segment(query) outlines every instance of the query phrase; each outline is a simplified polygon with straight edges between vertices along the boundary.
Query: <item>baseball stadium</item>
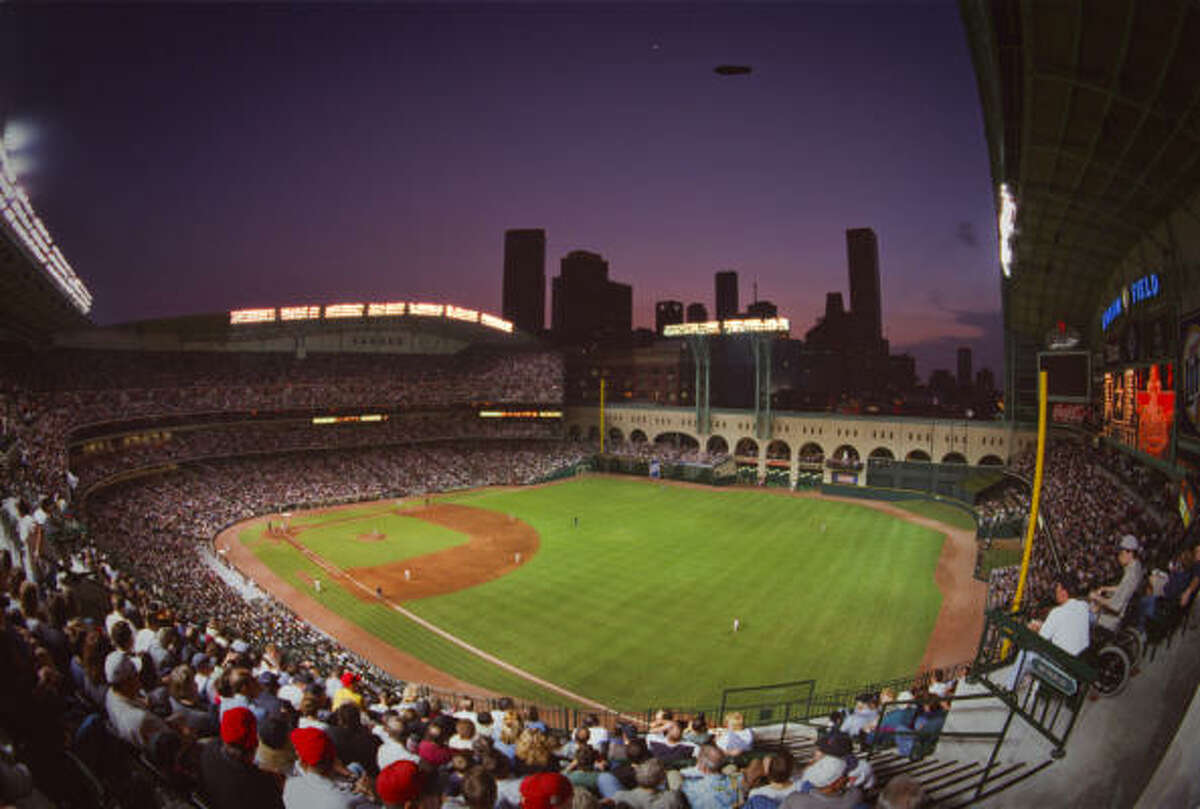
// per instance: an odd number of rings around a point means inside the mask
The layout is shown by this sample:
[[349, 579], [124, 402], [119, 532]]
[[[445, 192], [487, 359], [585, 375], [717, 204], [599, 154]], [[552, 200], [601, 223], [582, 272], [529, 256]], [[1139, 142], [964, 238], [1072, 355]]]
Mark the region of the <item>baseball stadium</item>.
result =
[[[92, 294], [60, 250], [0, 148], [0, 390], [6, 698], [0, 711], [5, 802], [21, 806], [134, 807], [278, 805], [552, 807], [562, 803], [685, 809], [960, 806], [1190, 807], [1199, 804], [1200, 640], [1193, 608], [1200, 577], [1195, 495], [1200, 484], [1200, 94], [1200, 8], [1193, 3], [1081, 5], [962, 1], [959, 7], [973, 62], [995, 200], [1004, 327], [1003, 410], [996, 419], [781, 408], [771, 398], [772, 346], [789, 335], [786, 318], [736, 318], [681, 324], [663, 334], [696, 380], [688, 406], [610, 397], [603, 373], [594, 402], [569, 396], [569, 357], [545, 337], [456, 300], [406, 297], [268, 305], [113, 325], [92, 322]], [[750, 347], [753, 408], [717, 407], [709, 396], [710, 359], [722, 341]], [[276, 790], [265, 804], [212, 783], [209, 760], [224, 755]], [[362, 803], [307, 804], [288, 798], [292, 780], [321, 778]], [[249, 754], [231, 719], [252, 722]]]

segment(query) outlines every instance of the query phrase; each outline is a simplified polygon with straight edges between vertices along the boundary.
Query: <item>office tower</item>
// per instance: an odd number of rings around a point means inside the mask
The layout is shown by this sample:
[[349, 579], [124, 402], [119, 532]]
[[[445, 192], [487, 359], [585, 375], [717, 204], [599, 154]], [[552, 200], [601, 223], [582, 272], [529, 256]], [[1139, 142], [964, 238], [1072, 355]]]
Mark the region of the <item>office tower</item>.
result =
[[970, 347], [961, 347], [957, 349], [957, 383], [960, 388], [970, 388], [973, 379], [972, 372], [972, 351]]
[[686, 319], [688, 323], [705, 322], [708, 320], [708, 314], [706, 306], [703, 303], [695, 302], [688, 305], [686, 311]]
[[721, 320], [737, 317], [739, 305], [738, 296], [738, 281], [736, 271], [727, 270], [716, 273], [715, 277], [716, 307], [716, 319]]
[[778, 313], [777, 306], [773, 303], [767, 300], [759, 300], [748, 305], [747, 309], [747, 313], [750, 317], [759, 318], [776, 318]]
[[502, 308], [504, 318], [513, 322], [518, 329], [534, 334], [540, 333], [545, 327], [545, 231], [541, 229], [510, 229], [505, 232], [504, 266]]
[[552, 280], [552, 328], [555, 339], [564, 344], [580, 344], [588, 342], [604, 342], [628, 337], [632, 329], [632, 286], [608, 280], [608, 264], [599, 254], [578, 250], [570, 253], [560, 261], [560, 275]]
[[877, 235], [869, 228], [847, 229], [846, 235], [850, 293], [850, 310], [856, 322], [863, 342], [870, 345], [877, 344], [882, 335], [881, 322], [881, 299]]
[[684, 308], [682, 302], [674, 300], [665, 300], [656, 302], [655, 311], [655, 331], [660, 337], [666, 325], [684, 323]]

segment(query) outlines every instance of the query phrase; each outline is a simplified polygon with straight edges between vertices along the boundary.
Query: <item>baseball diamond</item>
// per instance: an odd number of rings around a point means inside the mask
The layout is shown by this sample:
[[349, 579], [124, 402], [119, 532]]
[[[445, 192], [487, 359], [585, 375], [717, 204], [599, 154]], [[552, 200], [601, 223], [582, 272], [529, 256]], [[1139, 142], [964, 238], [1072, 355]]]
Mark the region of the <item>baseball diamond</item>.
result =
[[[538, 487], [490, 489], [440, 496], [431, 507], [416, 503], [401, 511], [391, 502], [309, 518], [320, 522], [291, 529], [286, 537], [268, 536], [257, 520], [222, 534], [236, 564], [320, 627], [327, 608], [359, 627], [351, 640], [337, 622], [338, 637], [399, 677], [429, 676], [428, 666], [441, 670], [436, 680], [450, 687], [468, 680], [480, 693], [506, 689], [522, 696], [578, 704], [580, 699], [624, 710], [641, 710], [665, 698], [683, 704], [709, 702], [723, 686], [754, 684], [805, 674], [832, 684], [907, 674], [918, 668], [968, 659], [982, 615], [984, 586], [972, 579], [973, 535], [894, 506], [842, 502], [814, 495], [792, 496], [593, 477]], [[363, 527], [378, 523], [380, 512], [391, 516], [385, 539], [363, 545]], [[429, 526], [466, 538], [449, 547]], [[743, 626], [735, 639], [724, 616], [737, 613]], [[850, 639], [846, 626], [872, 627]], [[319, 594], [310, 584], [317, 576], [328, 580]], [[406, 654], [381, 653], [389, 644]]]

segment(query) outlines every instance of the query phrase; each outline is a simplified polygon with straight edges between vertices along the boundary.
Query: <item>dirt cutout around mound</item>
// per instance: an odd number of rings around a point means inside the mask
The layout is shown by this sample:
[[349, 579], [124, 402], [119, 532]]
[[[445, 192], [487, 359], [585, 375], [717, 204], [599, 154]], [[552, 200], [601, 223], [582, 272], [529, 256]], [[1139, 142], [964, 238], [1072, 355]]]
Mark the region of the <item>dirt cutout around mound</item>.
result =
[[[466, 506], [436, 502], [429, 506], [395, 513], [425, 520], [468, 535], [469, 542], [444, 550], [378, 566], [338, 570], [303, 545], [298, 538], [306, 527], [291, 527], [286, 537], [266, 537], [289, 542], [359, 597], [369, 601], [382, 592], [383, 600], [410, 616], [395, 603], [467, 589], [509, 573], [537, 553], [539, 538], [530, 525], [501, 513]], [[937, 531], [945, 537], [933, 579], [944, 597], [920, 665], [921, 670], [967, 662], [973, 658], [983, 624], [987, 585], [974, 579], [975, 533], [953, 527], [884, 502], [769, 489], [762, 491], [787, 496], [843, 502], [884, 512], [896, 518]], [[492, 691], [466, 683], [399, 650], [322, 605], [275, 574], [236, 538], [243, 528], [266, 524], [263, 518], [226, 528], [215, 540], [218, 548], [226, 548], [230, 562], [301, 616], [354, 651], [398, 678], [456, 691], [496, 696]], [[533, 682], [598, 707], [602, 706], [518, 669], [466, 644], [437, 627], [427, 627], [486, 659]], [[658, 484], [713, 490], [704, 484], [664, 481]], [[324, 511], [363, 507], [361, 503]]]
[[[468, 536], [468, 542], [428, 554], [377, 566], [350, 568], [345, 571], [348, 576], [390, 601], [400, 602], [450, 593], [477, 586], [505, 575], [530, 559], [540, 547], [537, 532], [526, 523], [501, 513], [456, 504], [435, 504], [424, 508], [402, 512], [402, 516], [418, 519], [444, 527]], [[360, 588], [353, 590], [364, 600], [371, 597]]]

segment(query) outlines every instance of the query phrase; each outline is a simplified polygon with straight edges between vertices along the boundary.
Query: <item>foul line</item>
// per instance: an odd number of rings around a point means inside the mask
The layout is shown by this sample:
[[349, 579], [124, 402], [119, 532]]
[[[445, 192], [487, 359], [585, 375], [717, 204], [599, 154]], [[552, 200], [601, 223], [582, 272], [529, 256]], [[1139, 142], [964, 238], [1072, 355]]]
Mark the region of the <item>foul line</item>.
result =
[[[635, 717], [629, 716], [601, 703], [541, 678], [478, 648], [390, 600], [381, 599], [392, 609], [411, 621], [490, 663], [531, 682], [593, 708], [617, 715], [627, 720], [640, 721]], [[343, 570], [337, 567], [306, 546], [289, 536], [286, 540], [315, 564], [334, 576], [344, 578], [366, 593], [373, 599], [380, 600], [373, 590]]]

